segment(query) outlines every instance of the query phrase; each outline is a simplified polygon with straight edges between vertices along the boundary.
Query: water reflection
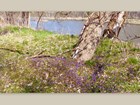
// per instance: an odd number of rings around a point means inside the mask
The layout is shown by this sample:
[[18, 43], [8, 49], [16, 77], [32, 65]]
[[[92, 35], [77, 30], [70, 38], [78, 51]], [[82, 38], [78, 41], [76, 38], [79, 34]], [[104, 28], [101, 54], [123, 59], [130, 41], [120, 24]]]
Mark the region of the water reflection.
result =
[[[122, 28], [122, 29], [119, 36], [120, 38], [120, 39], [124, 40], [134, 38], [135, 35], [140, 36], [140, 25], [136, 24], [125, 24], [124, 28]], [[139, 42], [140, 44], [140, 39], [134, 39], [136, 40], [132, 40], [137, 43]]]
[[[78, 35], [79, 35], [84, 25], [85, 21], [75, 20], [47, 20], [49, 21], [41, 22], [40, 23], [39, 28], [44, 29], [42, 30], [46, 30], [60, 34]], [[140, 25], [132, 24], [125, 24], [120, 33], [119, 38], [123, 40], [128, 40], [126, 39], [134, 37], [134, 35], [136, 35], [140, 36]], [[33, 20], [32, 19], [30, 25], [32, 28], [36, 28], [37, 22]], [[137, 43], [140, 42], [140, 39], [136, 39], [136, 40], [133, 41]]]
[[[48, 20], [50, 21], [42, 22], [40, 23], [40, 27], [39, 28], [53, 32], [60, 34], [65, 34], [76, 35], [80, 34], [81, 31], [83, 27], [84, 23], [84, 21], [70, 20]], [[37, 22], [35, 21], [31, 21], [31, 26], [32, 28], [36, 28], [36, 26]]]

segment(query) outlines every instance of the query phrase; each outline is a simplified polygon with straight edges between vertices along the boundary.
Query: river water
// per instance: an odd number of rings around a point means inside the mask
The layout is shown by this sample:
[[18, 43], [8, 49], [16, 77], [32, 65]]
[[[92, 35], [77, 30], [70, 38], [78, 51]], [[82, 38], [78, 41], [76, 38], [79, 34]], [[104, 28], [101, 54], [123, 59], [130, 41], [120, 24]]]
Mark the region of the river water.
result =
[[[55, 33], [62, 34], [75, 35], [79, 35], [84, 25], [85, 21], [79, 20], [47, 20], [49, 21], [40, 22], [39, 27], [41, 29], [50, 31]], [[136, 35], [140, 36], [140, 25], [136, 24], [125, 24], [120, 33], [119, 38], [123, 40], [127, 40], [128, 36], [130, 39], [130, 37], [132, 38]], [[35, 29], [37, 24], [37, 21], [33, 20], [31, 20], [30, 25], [30, 27]], [[136, 43], [140, 43], [140, 39], [134, 39], [136, 40], [132, 40]]]

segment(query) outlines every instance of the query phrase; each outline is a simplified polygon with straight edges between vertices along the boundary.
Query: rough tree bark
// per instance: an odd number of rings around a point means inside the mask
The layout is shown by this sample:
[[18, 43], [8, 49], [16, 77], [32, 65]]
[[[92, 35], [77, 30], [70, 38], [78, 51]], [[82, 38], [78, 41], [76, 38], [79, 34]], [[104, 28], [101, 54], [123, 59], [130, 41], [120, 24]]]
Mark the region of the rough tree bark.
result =
[[86, 61], [91, 59], [94, 55], [94, 53], [101, 38], [106, 36], [110, 38], [114, 37], [118, 37], [120, 31], [123, 24], [124, 24], [125, 20], [125, 16], [126, 12], [122, 12], [124, 11], [120, 12], [95, 12], [93, 13], [89, 16], [87, 21], [84, 26], [79, 38], [79, 42], [77, 44], [75, 48], [75, 51], [73, 55], [73, 58], [78, 60], [79, 61]]

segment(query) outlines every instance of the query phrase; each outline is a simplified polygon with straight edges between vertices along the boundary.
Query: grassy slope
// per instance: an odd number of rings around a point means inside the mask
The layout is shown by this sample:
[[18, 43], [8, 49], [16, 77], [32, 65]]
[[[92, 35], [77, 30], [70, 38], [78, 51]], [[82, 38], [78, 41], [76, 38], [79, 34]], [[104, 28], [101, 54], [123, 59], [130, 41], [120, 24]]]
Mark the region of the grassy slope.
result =
[[[88, 76], [87, 83], [82, 82], [84, 85], [79, 85], [74, 87], [68, 86], [70, 82], [75, 85], [75, 80], [77, 83], [77, 78], [74, 80], [66, 76], [64, 71], [68, 71], [71, 69], [66, 66], [60, 63], [56, 66], [50, 66], [49, 70], [47, 66], [36, 68], [32, 67], [30, 61], [27, 60], [27, 58], [38, 55], [41, 51], [43, 55], [53, 55], [55, 56], [67, 50], [71, 50], [78, 39], [77, 37], [73, 37], [66, 35], [57, 35], [50, 32], [44, 31], [36, 31], [31, 29], [14, 27], [7, 27], [0, 30], [1, 35], [0, 38], [0, 48], [4, 48], [14, 50], [15, 52], [7, 51], [9, 50], [0, 49], [0, 92], [58, 92], [78, 92], [78, 88], [82, 89], [86, 86], [88, 87], [85, 92], [140, 92], [140, 49], [134, 47], [132, 43], [120, 43], [106, 39], [102, 41], [96, 51], [95, 55], [92, 60], [86, 62], [86, 64], [78, 70], [78, 75], [82, 76], [84, 75]], [[64, 81], [60, 83], [56, 82], [52, 85], [50, 85], [50, 80], [54, 82], [59, 73], [60, 75], [64, 74], [64, 80], [70, 79], [68, 84]], [[50, 73], [49, 78], [44, 79], [44, 73]], [[70, 58], [71, 52], [63, 55], [67, 58]], [[58, 74], [50, 72], [50, 70], [58, 72]], [[90, 86], [89, 88], [86, 84], [89, 82]], [[94, 79], [93, 74], [96, 75]], [[15, 51], [19, 51], [21, 54]], [[71, 60], [70, 62], [76, 62]], [[78, 66], [74, 66], [75, 68]], [[64, 61], [67, 62], [69, 61]], [[73, 63], [76, 64], [78, 63]]]

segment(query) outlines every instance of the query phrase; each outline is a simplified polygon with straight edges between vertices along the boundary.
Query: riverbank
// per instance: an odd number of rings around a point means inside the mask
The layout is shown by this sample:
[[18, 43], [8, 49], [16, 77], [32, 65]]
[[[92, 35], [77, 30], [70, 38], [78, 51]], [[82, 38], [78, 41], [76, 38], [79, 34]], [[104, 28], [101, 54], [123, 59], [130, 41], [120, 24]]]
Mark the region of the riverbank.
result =
[[[42, 17], [41, 20], [42, 21], [55, 20], [72, 20], [85, 21], [87, 20], [87, 18], [79, 17], [73, 18], [75, 17]], [[31, 20], [33, 20], [37, 21], [38, 19], [38, 17], [31, 17]]]
[[140, 24], [140, 19], [126, 19], [126, 23], [135, 24]]

